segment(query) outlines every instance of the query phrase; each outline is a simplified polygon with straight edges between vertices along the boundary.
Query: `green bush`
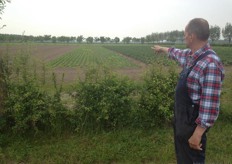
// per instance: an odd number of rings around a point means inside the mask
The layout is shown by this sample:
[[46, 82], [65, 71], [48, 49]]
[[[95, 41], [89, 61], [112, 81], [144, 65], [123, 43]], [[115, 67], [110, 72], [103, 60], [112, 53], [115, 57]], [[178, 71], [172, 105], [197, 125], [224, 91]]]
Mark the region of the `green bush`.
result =
[[129, 117], [131, 110], [132, 99], [131, 94], [134, 88], [132, 84], [129, 80], [125, 79], [121, 79], [109, 73], [104, 72], [102, 76], [98, 75], [100, 73], [95, 70], [91, 70], [84, 81], [79, 83], [76, 90], [77, 94], [76, 99], [76, 112], [79, 118], [79, 124], [80, 128], [91, 129], [102, 129], [104, 130], [117, 128], [127, 126], [129, 122]]
[[57, 126], [58, 127], [62, 126], [59, 123], [65, 113], [65, 109], [64, 108], [57, 97], [50, 96], [45, 92], [39, 89], [35, 82], [31, 82], [24, 83], [22, 82], [19, 84], [12, 83], [9, 88], [8, 98], [5, 103], [5, 108], [3, 116], [5, 120], [5, 129], [11, 129], [15, 132], [20, 133], [25, 133], [31, 131], [37, 132], [38, 131], [48, 131], [57, 130]]
[[[152, 68], [146, 75], [143, 82], [133, 83], [129, 80], [115, 75], [104, 70], [90, 69], [85, 75], [86, 79], [77, 83], [75, 90], [75, 107], [71, 109], [66, 109], [62, 103], [61, 99], [62, 85], [58, 88], [55, 74], [52, 76], [54, 84], [54, 95], [51, 95], [41, 89], [40, 83], [36, 78], [36, 73], [29, 64], [29, 60], [23, 60], [27, 57], [23, 55], [15, 60], [12, 59], [12, 67], [8, 67], [9, 60], [5, 60], [5, 66], [0, 68], [1, 82], [0, 89], [6, 92], [0, 96], [1, 100], [4, 98], [4, 103], [0, 104], [5, 108], [1, 110], [0, 129], [2, 131], [10, 130], [16, 133], [39, 132], [56, 132], [69, 131], [110, 130], [125, 127], [138, 127], [147, 128], [157, 126], [161, 124], [166, 123], [171, 119], [173, 113], [172, 111], [174, 104], [174, 88], [176, 84], [176, 75], [173, 71], [163, 74], [163, 70], [156, 68], [163, 68], [164, 66], [159, 65]], [[63, 74], [62, 81], [64, 77]]]
[[163, 74], [160, 70], [152, 68], [146, 75], [144, 80], [145, 80], [141, 90], [139, 103], [138, 108], [135, 112], [135, 116], [134, 117], [136, 121], [135, 123], [141, 123], [137, 126], [147, 127], [146, 128], [163, 125], [170, 121], [173, 115], [174, 99], [174, 89], [176, 85], [177, 77], [176, 73], [170, 70], [168, 74]]
[[61, 87], [57, 89], [56, 78], [54, 73], [53, 75], [53, 79], [55, 90], [55, 94], [51, 95], [41, 89], [41, 86], [37, 85], [40, 83], [36, 79], [36, 71], [32, 71], [37, 67], [31, 65], [29, 56], [29, 52], [25, 52], [22, 50], [21, 54], [14, 57], [9, 55], [0, 56], [0, 109], [1, 107], [0, 114], [0, 128], [1, 132], [12, 131], [16, 133], [22, 133], [43, 131], [56, 132], [61, 131], [67, 123], [66, 119], [67, 112], [63, 106], [60, 99]]

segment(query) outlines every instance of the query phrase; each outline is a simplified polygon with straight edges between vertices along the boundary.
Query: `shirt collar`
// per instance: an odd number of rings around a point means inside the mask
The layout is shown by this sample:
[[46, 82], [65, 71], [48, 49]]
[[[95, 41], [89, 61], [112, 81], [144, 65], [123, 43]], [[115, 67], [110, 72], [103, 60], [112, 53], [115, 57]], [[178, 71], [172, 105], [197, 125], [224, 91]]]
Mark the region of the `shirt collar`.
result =
[[[211, 49], [210, 45], [208, 42], [207, 44], [203, 46], [203, 47], [198, 50], [192, 55], [193, 59], [194, 60], [196, 60], [200, 55], [204, 53], [208, 50]], [[190, 53], [192, 54], [192, 52]]]

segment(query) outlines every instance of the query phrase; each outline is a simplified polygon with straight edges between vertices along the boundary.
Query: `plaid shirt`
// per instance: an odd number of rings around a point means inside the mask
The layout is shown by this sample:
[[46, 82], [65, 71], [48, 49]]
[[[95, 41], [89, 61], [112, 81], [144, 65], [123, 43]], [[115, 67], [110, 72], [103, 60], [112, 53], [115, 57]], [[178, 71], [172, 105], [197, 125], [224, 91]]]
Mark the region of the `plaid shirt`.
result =
[[[219, 114], [220, 96], [222, 84], [224, 77], [224, 69], [220, 60], [214, 51], [215, 54], [210, 54], [204, 58], [197, 62], [198, 63], [194, 66], [187, 79], [187, 83], [188, 91], [190, 97], [194, 103], [199, 105], [199, 115], [195, 122], [205, 128], [208, 128], [212, 126], [216, 120]], [[182, 67], [190, 67], [197, 58], [202, 54], [208, 50], [213, 51], [208, 43], [206, 45], [197, 51], [193, 55], [190, 49], [181, 50], [174, 48], [169, 48], [168, 53], [169, 51], [169, 58], [173, 59], [179, 62]]]

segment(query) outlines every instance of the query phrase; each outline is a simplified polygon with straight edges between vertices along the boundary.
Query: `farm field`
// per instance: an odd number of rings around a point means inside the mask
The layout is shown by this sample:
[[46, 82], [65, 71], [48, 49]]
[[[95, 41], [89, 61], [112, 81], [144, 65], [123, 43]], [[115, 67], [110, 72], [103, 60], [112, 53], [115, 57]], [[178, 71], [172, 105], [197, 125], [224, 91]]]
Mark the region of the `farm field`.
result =
[[[148, 67], [148, 65], [158, 61], [167, 65], [173, 65], [174, 61], [168, 60], [164, 55], [155, 55], [151, 48], [149, 48], [153, 45], [134, 45], [122, 44], [90, 45], [82, 44], [78, 45], [74, 44], [30, 44], [6, 44], [0, 45], [0, 51], [15, 55], [26, 54], [31, 57], [38, 68], [37, 68], [40, 73], [44, 63], [46, 67], [46, 72], [49, 77], [51, 73], [54, 72], [58, 75], [62, 75], [64, 72], [64, 82], [71, 83], [78, 79], [83, 78], [85, 73], [87, 69], [103, 67], [111, 70], [123, 76], [127, 76], [132, 79], [136, 80], [140, 79], [143, 74]], [[231, 55], [232, 47], [226, 47], [216, 46], [213, 47], [218, 54], [221, 58], [224, 64], [231, 65], [232, 61]], [[184, 45], [174, 45], [179, 48], [184, 48]]]
[[[49, 77], [53, 72], [60, 76], [64, 73], [64, 83], [72, 83], [79, 79], [83, 79], [85, 74], [86, 70], [93, 68], [103, 68], [111, 70], [122, 75], [123, 76], [127, 76], [133, 79], [138, 79], [143, 72], [146, 67], [146, 64], [133, 58], [125, 56], [117, 52], [112, 51], [103, 47], [100, 45], [88, 45], [82, 44], [78, 45], [74, 44], [22, 44], [19, 43], [15, 44], [6, 44], [0, 45], [0, 52], [13, 56], [24, 56], [32, 61], [32, 66], [31, 70], [35, 69], [39, 72], [46, 71], [46, 78], [50, 81]], [[43, 69], [44, 65], [46, 70]], [[38, 68], [32, 68], [36, 66]]]
[[[7, 135], [0, 139], [0, 153], [0, 163], [153, 163], [157, 164], [170, 163], [175, 163], [175, 159], [172, 132], [172, 127], [168, 125], [163, 128], [152, 128], [148, 129], [138, 128], [123, 128], [111, 131], [104, 131], [96, 132], [92, 131], [81, 134], [77, 131], [69, 133], [59, 134], [39, 134], [19, 137], [16, 135]], [[40, 77], [45, 66], [46, 80], [50, 79], [53, 71], [60, 78], [64, 72], [64, 86], [69, 86], [76, 82], [79, 77], [83, 78], [87, 70], [93, 68], [104, 67], [120, 76], [126, 76], [140, 87], [145, 73], [152, 67], [156, 70], [165, 73], [170, 67], [178, 73], [179, 67], [173, 62], [171, 62], [164, 57], [156, 54], [149, 48], [153, 45], [137, 45], [107, 44], [103, 45], [99, 44], [95, 45], [87, 44], [8, 44], [0, 45], [0, 53], [15, 56], [25, 55], [31, 60], [30, 71], [35, 72], [35, 66]], [[226, 77], [224, 82], [221, 103], [222, 107], [221, 114], [218, 121], [208, 134], [207, 163], [230, 163], [232, 160], [231, 154], [232, 148], [232, 121], [232, 103], [231, 99], [232, 95], [232, 89], [231, 85], [232, 77], [232, 67], [230, 62], [232, 61], [232, 47], [227, 47], [215, 46], [215, 50], [226, 64], [225, 68], [226, 72]], [[183, 48], [183, 45], [175, 45], [178, 47]], [[163, 66], [155, 65], [157, 62]], [[72, 103], [68, 99], [66, 103]], [[63, 93], [69, 92], [64, 89]], [[49, 86], [45, 89], [53, 87]]]
[[27, 44], [17, 43], [5, 43], [0, 45], [0, 50], [1, 54], [5, 54], [17, 56], [24, 54], [29, 55], [32, 57], [38, 58], [40, 60], [46, 62], [58, 57], [77, 48], [77, 45], [73, 45], [55, 44], [41, 44], [31, 43]]
[[[105, 47], [111, 50], [118, 52], [136, 59], [141, 61], [147, 64], [151, 63], [155, 60], [163, 60], [166, 62], [168, 62], [164, 56], [160, 55], [154, 55], [154, 53], [150, 47], [154, 45], [107, 45], [103, 47]], [[212, 47], [216, 52], [219, 56], [225, 65], [232, 65], [232, 56], [231, 58], [232, 47], [220, 46], [212, 46]], [[185, 47], [185, 45], [163, 45], [169, 47], [174, 47], [182, 49], [186, 48]]]
[[65, 54], [52, 60], [47, 63], [49, 67], [81, 67], [85, 68], [103, 66], [103, 67], [116, 68], [136, 67], [136, 65], [132, 63], [127, 59], [126, 59], [119, 55], [100, 46], [94, 45], [79, 45], [75, 50]]

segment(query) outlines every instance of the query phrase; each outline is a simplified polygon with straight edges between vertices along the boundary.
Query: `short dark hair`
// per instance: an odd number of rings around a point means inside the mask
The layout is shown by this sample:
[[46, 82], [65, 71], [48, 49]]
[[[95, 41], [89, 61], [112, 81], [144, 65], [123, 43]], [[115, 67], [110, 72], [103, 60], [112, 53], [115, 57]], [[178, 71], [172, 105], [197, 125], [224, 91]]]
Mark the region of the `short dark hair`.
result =
[[199, 40], [205, 41], [208, 40], [210, 34], [208, 21], [202, 18], [195, 18], [191, 20], [188, 24], [186, 28], [187, 32], [195, 34]]

